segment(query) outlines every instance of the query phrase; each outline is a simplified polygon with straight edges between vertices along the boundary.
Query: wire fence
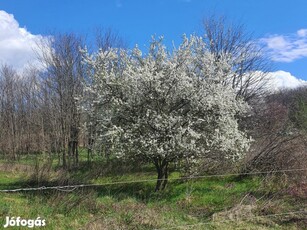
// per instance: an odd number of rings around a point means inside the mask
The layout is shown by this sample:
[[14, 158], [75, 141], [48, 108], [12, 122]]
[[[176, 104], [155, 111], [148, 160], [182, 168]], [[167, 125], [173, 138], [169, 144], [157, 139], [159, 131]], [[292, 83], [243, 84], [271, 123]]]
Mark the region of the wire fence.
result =
[[[7, 192], [5, 193], [16, 192], [46, 190], [56, 190], [66, 192], [71, 192], [79, 188], [97, 187], [104, 186], [114, 185], [127, 184], [135, 183], [154, 182], [161, 180], [162, 181], [167, 180], [165, 179], [144, 179], [142, 180], [134, 180], [116, 181], [97, 184], [78, 184], [74, 185], [56, 186], [42, 186], [38, 187], [10, 189], [6, 189], [0, 190], [0, 192]], [[307, 171], [307, 168], [299, 168], [297, 169], [289, 169], [277, 170], [265, 171], [261, 171], [242, 173], [217, 174], [211, 175], [194, 176], [190, 176], [175, 178], [168, 178], [167, 181], [189, 180], [209, 178], [220, 177], [240, 176], [257, 175], [264, 175], [269, 174], [286, 173], [303, 171]]]

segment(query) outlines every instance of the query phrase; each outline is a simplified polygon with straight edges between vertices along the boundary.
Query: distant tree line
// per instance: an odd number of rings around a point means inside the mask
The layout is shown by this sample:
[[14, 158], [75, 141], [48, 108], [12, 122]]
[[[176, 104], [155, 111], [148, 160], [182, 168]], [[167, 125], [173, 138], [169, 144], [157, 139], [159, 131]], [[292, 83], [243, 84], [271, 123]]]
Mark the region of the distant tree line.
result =
[[[37, 57], [42, 66], [41, 68], [30, 67], [21, 73], [6, 65], [1, 66], [0, 73], [0, 151], [1, 155], [8, 159], [18, 160], [21, 155], [25, 154], [40, 153], [44, 152], [58, 155], [59, 163], [65, 167], [70, 167], [78, 164], [78, 149], [80, 145], [86, 145], [81, 135], [81, 117], [77, 107], [76, 97], [82, 93], [83, 89], [83, 85], [87, 80], [87, 75], [80, 51], [85, 45], [84, 39], [76, 34], [71, 33], [67, 34], [56, 34], [51, 38], [39, 44], [39, 48]], [[107, 49], [103, 46], [119, 45], [123, 44], [122, 40], [114, 33], [110, 30], [103, 32], [97, 31], [97, 45], [98, 49]]]

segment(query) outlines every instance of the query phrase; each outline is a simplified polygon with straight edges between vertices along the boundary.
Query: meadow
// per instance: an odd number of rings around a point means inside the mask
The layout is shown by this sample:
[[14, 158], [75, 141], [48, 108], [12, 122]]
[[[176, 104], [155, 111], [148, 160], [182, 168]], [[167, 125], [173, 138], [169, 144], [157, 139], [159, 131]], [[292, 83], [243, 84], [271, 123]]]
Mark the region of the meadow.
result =
[[42, 154], [24, 156], [17, 162], [0, 161], [0, 189], [33, 188], [41, 188], [45, 186], [72, 185], [80, 184], [93, 186], [76, 188], [56, 189], [14, 192], [1, 192], [0, 201], [0, 226], [5, 225], [5, 216], [33, 219], [39, 217], [46, 220], [46, 229], [307, 229], [306, 209], [307, 205], [306, 192], [307, 187], [302, 184], [290, 183], [284, 173], [279, 173], [247, 175], [205, 175], [189, 179], [184, 177], [172, 167], [167, 187], [162, 191], [154, 192], [156, 177], [155, 169], [150, 165], [129, 164], [117, 159], [111, 159], [107, 160], [102, 157], [96, 157], [91, 163], [87, 162], [85, 153], [82, 153], [79, 166], [73, 170], [62, 170], [55, 161]]

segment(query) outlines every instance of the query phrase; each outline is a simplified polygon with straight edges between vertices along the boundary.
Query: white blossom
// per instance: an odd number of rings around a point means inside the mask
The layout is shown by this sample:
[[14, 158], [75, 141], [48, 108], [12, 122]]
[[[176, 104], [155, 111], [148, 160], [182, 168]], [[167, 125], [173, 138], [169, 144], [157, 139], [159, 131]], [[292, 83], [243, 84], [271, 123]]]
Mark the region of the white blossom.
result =
[[188, 37], [184, 35], [182, 44], [170, 54], [162, 43], [162, 38], [152, 41], [148, 54], [144, 56], [137, 46], [131, 51], [111, 49], [90, 55], [85, 52], [84, 61], [89, 67], [89, 74], [92, 80], [88, 86], [83, 100], [89, 104], [87, 112], [95, 123], [95, 132], [101, 134], [101, 140], [102, 144], [113, 142], [113, 148], [118, 157], [141, 157], [149, 159], [154, 162], [160, 159], [171, 162], [176, 159], [189, 158], [193, 161], [204, 155], [213, 154], [224, 154], [225, 158], [235, 160], [239, 158], [248, 150], [250, 141], [243, 131], [239, 130], [237, 118], [248, 112], [249, 106], [242, 100], [237, 98], [233, 89], [222, 81], [232, 74], [229, 58], [226, 54], [217, 61], [207, 49], [201, 38], [194, 36]]

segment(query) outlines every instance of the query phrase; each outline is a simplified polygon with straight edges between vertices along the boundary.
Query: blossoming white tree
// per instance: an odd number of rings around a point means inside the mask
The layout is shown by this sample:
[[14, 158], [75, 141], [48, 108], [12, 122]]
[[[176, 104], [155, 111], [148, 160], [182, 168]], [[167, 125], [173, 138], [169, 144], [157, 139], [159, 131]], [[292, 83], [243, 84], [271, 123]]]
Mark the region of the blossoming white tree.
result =
[[245, 114], [248, 110], [248, 105], [240, 99], [236, 99], [236, 95], [232, 88], [221, 83], [231, 72], [231, 67], [228, 63], [227, 55], [221, 57], [217, 63], [214, 57], [207, 49], [201, 38], [194, 36], [188, 38], [184, 36], [181, 45], [170, 54], [163, 45], [161, 38], [151, 42], [148, 54], [144, 56], [137, 47], [131, 51], [111, 49], [106, 51], [101, 51], [93, 55], [85, 55], [85, 60], [90, 67], [90, 72], [93, 80], [87, 89], [87, 110], [94, 118], [99, 136], [99, 141], [103, 143], [113, 143], [113, 151], [118, 157], [137, 158], [142, 158], [150, 161], [155, 165], [158, 176], [156, 191], [163, 189], [167, 182], [169, 164], [176, 160], [185, 159], [196, 160], [200, 157], [210, 154], [223, 154], [223, 157], [234, 160], [240, 158], [249, 146], [249, 140], [243, 132], [239, 130], [236, 117]]

